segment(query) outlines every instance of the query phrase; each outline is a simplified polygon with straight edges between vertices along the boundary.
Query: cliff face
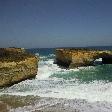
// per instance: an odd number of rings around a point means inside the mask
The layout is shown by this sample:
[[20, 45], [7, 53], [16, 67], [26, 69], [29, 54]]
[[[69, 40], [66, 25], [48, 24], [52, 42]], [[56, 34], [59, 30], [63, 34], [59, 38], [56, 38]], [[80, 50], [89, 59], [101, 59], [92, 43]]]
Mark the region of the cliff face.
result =
[[112, 64], [112, 51], [102, 50], [97, 50], [81, 49], [57, 49], [56, 52], [56, 62], [57, 64], [65, 67], [72, 68], [83, 66], [86, 66], [93, 65], [95, 60], [99, 58], [101, 58], [104, 60], [102, 61], [105, 65], [107, 63], [111, 64], [110, 63]]
[[35, 57], [34, 55], [27, 53], [24, 49], [10, 48], [5, 48], [3, 49], [4, 48], [0, 49], [0, 87], [7, 86], [9, 86], [13, 84], [29, 78], [35, 77], [37, 73], [38, 57]]

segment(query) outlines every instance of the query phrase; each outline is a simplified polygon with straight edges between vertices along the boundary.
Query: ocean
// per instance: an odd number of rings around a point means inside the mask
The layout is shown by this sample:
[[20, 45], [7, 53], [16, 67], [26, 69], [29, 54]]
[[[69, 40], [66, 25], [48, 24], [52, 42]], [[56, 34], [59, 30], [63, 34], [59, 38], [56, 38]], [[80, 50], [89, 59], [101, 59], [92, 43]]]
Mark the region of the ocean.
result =
[[[37, 101], [35, 97], [35, 99], [33, 103], [26, 106], [17, 106], [17, 108], [12, 107], [9, 112], [36, 112], [40, 111], [45, 112], [112, 112], [112, 65], [110, 64], [105, 65], [101, 65], [85, 67], [81, 67], [74, 69], [69, 69], [61, 68], [56, 64], [54, 63], [55, 57], [55, 49], [46, 48], [43, 48], [39, 49], [26, 49], [30, 52], [36, 55], [39, 55], [40, 59], [39, 62], [37, 75], [35, 79], [26, 80], [7, 88], [0, 89], [0, 96], [3, 96], [0, 100], [8, 96], [9, 99], [13, 99], [13, 96], [17, 96], [25, 97], [29, 96], [30, 100], [30, 96], [37, 97], [41, 98]], [[16, 98], [16, 102], [18, 101]]]

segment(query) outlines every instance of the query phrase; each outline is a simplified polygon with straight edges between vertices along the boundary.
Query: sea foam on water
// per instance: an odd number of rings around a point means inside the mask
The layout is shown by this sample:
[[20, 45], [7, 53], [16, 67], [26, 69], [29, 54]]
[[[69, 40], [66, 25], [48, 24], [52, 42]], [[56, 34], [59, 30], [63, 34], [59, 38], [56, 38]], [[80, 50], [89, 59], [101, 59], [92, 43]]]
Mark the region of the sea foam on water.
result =
[[[104, 81], [97, 81], [97, 80], [87, 83], [80, 83], [77, 79], [73, 78], [75, 79], [66, 80], [62, 78], [64, 77], [59, 78], [57, 77], [49, 77], [56, 73], [57, 74], [63, 74], [63, 75], [67, 73], [71, 73], [71, 71], [75, 73], [76, 72], [80, 70], [78, 69], [72, 69], [70, 70], [62, 69], [55, 64], [53, 63], [53, 59], [49, 59], [45, 61], [41, 60], [39, 63], [38, 73], [36, 77], [36, 79], [31, 80], [27, 80], [22, 82], [18, 84], [16, 84], [11, 87], [4, 89], [0, 90], [2, 95], [3, 94], [24, 95], [36, 95], [42, 97], [49, 97], [58, 98], [75, 99], [85, 99], [90, 102], [101, 101], [105, 101], [112, 102], [112, 82], [105, 83], [107, 82]], [[80, 68], [83, 69], [85, 68]], [[88, 69], [90, 69], [89, 67]]]
[[[88, 82], [80, 82], [80, 79], [76, 78], [78, 77], [74, 77], [68, 78], [71, 76], [77, 73], [83, 72], [83, 70], [86, 70], [88, 73], [90, 69], [92, 72], [97, 71], [97, 68], [93, 67], [82, 67], [75, 69], [63, 69], [58, 66], [56, 65], [58, 64], [54, 64], [54, 59], [49, 57], [55, 55], [50, 55], [47, 57], [41, 57], [39, 62], [38, 71], [36, 78], [31, 80], [26, 80], [7, 88], [1, 89], [0, 90], [0, 95], [4, 95], [5, 94], [9, 95], [24, 96], [31, 95], [35, 96], [39, 96], [42, 98], [37, 102], [35, 102], [35, 105], [32, 105], [21, 108], [12, 109], [10, 110], [11, 112], [16, 111], [18, 112], [25, 111], [44, 110], [44, 108], [51, 109], [53, 109], [54, 107], [51, 106], [55, 105], [56, 109], [55, 107], [56, 111], [58, 112], [58, 110], [59, 109], [65, 109], [65, 112], [69, 111], [70, 112], [74, 112], [74, 109], [78, 110], [78, 112], [99, 112], [99, 110], [102, 112], [111, 112], [112, 110], [112, 82], [110, 82], [103, 80], [94, 80], [87, 83]], [[67, 79], [65, 77], [66, 75]]]

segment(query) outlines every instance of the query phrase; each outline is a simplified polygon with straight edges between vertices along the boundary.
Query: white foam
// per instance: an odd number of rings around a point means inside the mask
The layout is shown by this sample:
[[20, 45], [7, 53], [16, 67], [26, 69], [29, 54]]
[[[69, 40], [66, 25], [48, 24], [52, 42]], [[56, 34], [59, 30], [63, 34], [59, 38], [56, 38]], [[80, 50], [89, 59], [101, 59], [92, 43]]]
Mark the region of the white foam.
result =
[[96, 82], [89, 84], [84, 84], [72, 83], [74, 84], [68, 83], [66, 81], [66, 84], [60, 81], [61, 82], [54, 82], [54, 85], [50, 83], [51, 84], [51, 88], [49, 85], [49, 84], [44, 83], [46, 84], [45, 87], [46, 88], [42, 87], [44, 86], [44, 84], [41, 88], [44, 88], [43, 90], [43, 91], [38, 92], [40, 91], [38, 90], [37, 94], [42, 97], [49, 97], [60, 98], [75, 99], [75, 98], [80, 99], [85, 99], [91, 102], [98, 101], [105, 101], [112, 102], [112, 83], [104, 84], [106, 83], [98, 82], [96, 80]]
[[36, 78], [37, 79], [31, 80], [27, 80], [8, 88], [2, 89], [0, 91], [1, 92], [0, 94], [20, 95], [24, 96], [29, 95], [35, 95], [43, 97], [63, 98], [72, 99], [76, 99], [74, 98], [81, 99], [85, 99], [89, 101], [90, 102], [101, 101], [105, 101], [112, 102], [112, 82], [105, 83], [104, 81], [96, 81], [86, 84], [88, 83], [80, 83], [75, 79], [70, 80], [66, 80], [59, 78], [50, 78], [51, 75], [55, 73], [64, 73], [74, 71], [79, 71], [79, 69], [72, 70], [74, 69], [68, 70], [59, 68], [56, 64], [53, 64], [53, 59], [50, 59], [45, 61], [41, 60], [39, 63], [38, 74]]
[[54, 64], [54, 59], [50, 59], [48, 60], [43, 60], [45, 61], [41, 60], [39, 63], [38, 71], [37, 75], [38, 74], [36, 78], [39, 79], [45, 79], [49, 78], [49, 76], [53, 75], [55, 73], [61, 72], [62, 73], [66, 73], [72, 71], [79, 71], [79, 69], [78, 68], [74, 69], [62, 69], [56, 64]]
[[102, 62], [102, 58], [99, 58], [94, 61]]
[[55, 54], [49, 54], [50, 57], [55, 57]]
[[30, 80], [24, 81], [20, 83], [9, 88], [5, 89], [0, 93], [2, 94], [19, 95], [25, 96], [28, 95], [36, 95], [42, 97], [47, 97], [60, 98], [73, 99], [77, 98], [78, 99], [85, 99], [89, 101], [89, 102], [104, 101], [112, 102], [112, 83], [107, 83], [100, 81], [95, 81], [91, 83], [85, 84], [87, 83], [81, 84], [80, 84], [77, 82], [71, 81], [59, 80], [55, 79], [51, 80], [40, 80], [36, 79], [34, 80]]
[[39, 53], [35, 53], [36, 56], [39, 56]]
[[53, 64], [54, 60], [52, 59], [51, 59], [44, 61], [40, 61], [39, 64], [38, 71], [37, 75], [38, 74], [36, 78], [39, 79], [45, 79], [49, 78], [49, 76], [53, 74], [55, 72], [61, 71], [61, 67], [60, 69], [56, 64]]

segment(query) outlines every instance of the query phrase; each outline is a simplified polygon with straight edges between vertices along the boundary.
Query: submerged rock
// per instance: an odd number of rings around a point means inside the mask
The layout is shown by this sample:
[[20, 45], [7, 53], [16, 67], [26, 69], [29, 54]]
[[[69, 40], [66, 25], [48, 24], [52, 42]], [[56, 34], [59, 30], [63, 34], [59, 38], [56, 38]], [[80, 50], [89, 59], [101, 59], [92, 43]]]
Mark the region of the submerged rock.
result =
[[16, 83], [26, 79], [35, 77], [37, 73], [38, 61], [38, 57], [36, 57], [36, 56], [26, 52], [24, 49], [18, 48], [0, 48], [0, 87], [9, 86]]
[[112, 51], [108, 50], [99, 50], [83, 49], [56, 49], [56, 63], [59, 65], [69, 68], [73, 68], [83, 66], [89, 66], [94, 65], [94, 61], [97, 59], [102, 58], [102, 64], [112, 64]]

